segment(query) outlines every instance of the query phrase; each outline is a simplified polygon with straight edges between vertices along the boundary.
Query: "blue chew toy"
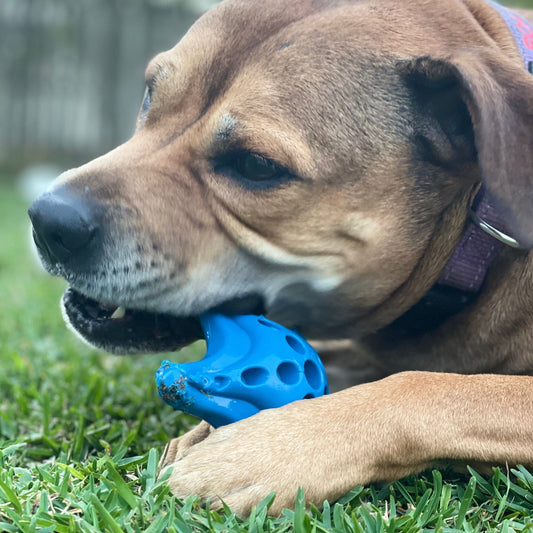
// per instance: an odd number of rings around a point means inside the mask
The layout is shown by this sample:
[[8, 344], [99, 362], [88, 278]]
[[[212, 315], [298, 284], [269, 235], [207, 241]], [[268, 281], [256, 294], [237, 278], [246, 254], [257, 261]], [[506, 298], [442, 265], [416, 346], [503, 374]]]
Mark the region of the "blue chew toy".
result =
[[164, 360], [155, 375], [159, 394], [163, 400], [174, 408], [202, 418], [215, 427], [231, 423], [250, 416], [263, 409], [278, 407], [296, 400], [321, 396], [329, 392], [325, 370], [315, 350], [298, 334], [261, 316], [249, 315], [228, 316], [214, 313], [206, 313], [200, 317], [207, 344], [207, 352], [203, 360], [191, 363], [177, 364]]

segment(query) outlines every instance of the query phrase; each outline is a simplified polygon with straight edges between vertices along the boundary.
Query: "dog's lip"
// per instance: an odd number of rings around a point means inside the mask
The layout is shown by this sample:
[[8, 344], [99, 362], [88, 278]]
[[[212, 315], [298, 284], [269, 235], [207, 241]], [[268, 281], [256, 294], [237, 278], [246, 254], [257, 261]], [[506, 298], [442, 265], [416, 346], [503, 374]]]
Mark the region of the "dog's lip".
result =
[[[123, 307], [101, 303], [84, 295], [70, 286], [63, 295], [62, 304], [68, 322], [79, 335], [92, 345], [110, 352], [121, 354], [174, 351], [205, 337], [199, 319], [199, 316], [176, 316], [169, 314], [127, 309]], [[227, 314], [260, 313], [264, 311], [261, 297], [254, 295], [249, 295], [226, 302], [210, 310]]]

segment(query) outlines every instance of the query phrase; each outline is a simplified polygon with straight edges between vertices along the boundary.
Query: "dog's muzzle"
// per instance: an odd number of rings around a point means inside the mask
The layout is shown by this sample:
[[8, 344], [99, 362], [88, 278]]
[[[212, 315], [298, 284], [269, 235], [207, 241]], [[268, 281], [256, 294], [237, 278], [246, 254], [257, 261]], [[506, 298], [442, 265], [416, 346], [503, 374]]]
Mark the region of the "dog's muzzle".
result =
[[[92, 345], [114, 353], [130, 353], [175, 350], [200, 338], [202, 334], [199, 322], [196, 318], [183, 318], [137, 310], [127, 310], [116, 304], [94, 300], [73, 287], [68, 287], [61, 300], [64, 318], [81, 337]], [[73, 274], [91, 278], [94, 267], [102, 257], [104, 210], [87, 197], [72, 194], [62, 185], [44, 194], [34, 201], [29, 210], [33, 231], [33, 238], [44, 266], [51, 274], [63, 276], [70, 282]]]
[[[105, 208], [99, 205], [87, 195], [75, 195], [61, 184], [40, 197], [30, 206], [29, 213], [33, 228], [33, 237], [44, 267], [50, 274], [64, 277], [70, 284], [62, 297], [61, 304], [64, 318], [74, 331], [92, 346], [118, 354], [173, 351], [202, 338], [203, 334], [198, 316], [185, 316], [158, 310], [157, 305], [148, 305], [142, 284], [146, 277], [139, 277], [134, 267], [135, 263], [118, 268], [113, 259], [117, 254], [116, 246], [123, 246], [123, 242], [110, 238], [109, 221]], [[263, 312], [262, 298], [256, 295], [247, 295], [243, 297], [234, 298], [217, 306], [219, 312], [236, 313]], [[136, 298], [133, 304], [121, 291], [119, 280]]]

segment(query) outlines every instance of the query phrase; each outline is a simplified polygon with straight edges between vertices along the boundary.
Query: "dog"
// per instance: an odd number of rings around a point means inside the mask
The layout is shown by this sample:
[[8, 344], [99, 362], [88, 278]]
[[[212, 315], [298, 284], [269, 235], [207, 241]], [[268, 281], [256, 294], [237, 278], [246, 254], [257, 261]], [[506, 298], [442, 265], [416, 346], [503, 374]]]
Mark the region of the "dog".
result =
[[[167, 445], [161, 467], [174, 467], [168, 481], [175, 496], [197, 495], [215, 505], [222, 500], [242, 516], [273, 490], [276, 494], [271, 514], [293, 504], [298, 487], [304, 487], [307, 502], [334, 501], [357, 484], [394, 480], [442, 461], [456, 465], [533, 464], [533, 259], [528, 250], [533, 246], [533, 78], [526, 68], [513, 33], [496, 6], [483, 0], [227, 0], [202, 16], [175, 48], [156, 57], [146, 69], [146, 92], [132, 139], [105, 155], [65, 174], [30, 207], [34, 238], [46, 270], [70, 282], [61, 302], [67, 323], [90, 344], [116, 354], [175, 350], [201, 337], [198, 315], [213, 308], [225, 313], [262, 313], [318, 342], [334, 388], [343, 389], [327, 396], [296, 402], [214, 430], [205, 423]], [[533, 46], [528, 23], [514, 18], [520, 39]], [[483, 257], [470, 257], [471, 242], [478, 242]]]

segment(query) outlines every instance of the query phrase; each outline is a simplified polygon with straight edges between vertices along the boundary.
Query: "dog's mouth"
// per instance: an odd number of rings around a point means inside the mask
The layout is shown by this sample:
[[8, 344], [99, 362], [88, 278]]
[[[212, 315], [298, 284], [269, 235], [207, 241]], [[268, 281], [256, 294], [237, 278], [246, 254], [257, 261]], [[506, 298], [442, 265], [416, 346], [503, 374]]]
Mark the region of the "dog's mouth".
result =
[[[131, 310], [120, 306], [103, 304], [86, 296], [69, 286], [62, 298], [62, 308], [67, 322], [85, 341], [96, 347], [112, 353], [123, 354], [174, 351], [205, 337], [198, 316], [183, 317], [137, 310]], [[235, 299], [218, 306], [213, 310], [229, 314], [242, 313], [264, 313], [262, 299], [258, 296], [254, 295]]]

